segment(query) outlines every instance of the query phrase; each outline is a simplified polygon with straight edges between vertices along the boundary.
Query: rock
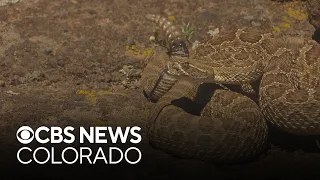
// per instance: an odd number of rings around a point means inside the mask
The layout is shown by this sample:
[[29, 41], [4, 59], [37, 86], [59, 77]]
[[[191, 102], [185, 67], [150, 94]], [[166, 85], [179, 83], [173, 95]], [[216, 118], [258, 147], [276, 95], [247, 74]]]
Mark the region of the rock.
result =
[[53, 74], [49, 76], [48, 77], [49, 81], [52, 83], [56, 83], [60, 81], [60, 77], [59, 74]]
[[261, 23], [259, 22], [253, 21], [252, 20], [251, 25], [257, 27], [261, 26]]
[[134, 87], [138, 88], [141, 87], [141, 81], [136, 81], [133, 83]]
[[18, 2], [22, 0], [0, 0], [0, 6], [6, 6], [8, 4], [13, 4]]
[[250, 21], [254, 19], [254, 16], [251, 15], [248, 15], [243, 17], [245, 20], [249, 20]]
[[307, 5], [306, 3], [307, 9], [309, 16], [308, 15], [310, 23], [316, 28], [320, 28], [320, 1], [318, 0], [307, 0]]
[[0, 80], [0, 88], [5, 87], [5, 81], [4, 80]]

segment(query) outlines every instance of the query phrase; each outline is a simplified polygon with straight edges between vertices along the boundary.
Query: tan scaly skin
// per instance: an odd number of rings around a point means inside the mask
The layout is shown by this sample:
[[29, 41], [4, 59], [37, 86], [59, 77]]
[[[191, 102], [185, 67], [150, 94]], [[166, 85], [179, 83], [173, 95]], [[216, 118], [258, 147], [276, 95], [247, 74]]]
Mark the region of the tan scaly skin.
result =
[[[220, 35], [200, 44], [194, 51], [189, 51], [183, 43], [182, 35], [172, 23], [157, 15], [147, 15], [147, 19], [151, 20], [159, 25], [164, 31], [171, 45], [169, 54], [160, 51], [156, 53], [142, 74], [142, 84], [145, 94], [158, 103], [149, 118], [149, 130], [150, 141], [153, 146], [180, 157], [201, 159], [221, 163], [242, 162], [251, 159], [262, 152], [266, 144], [267, 130], [266, 119], [281, 130], [295, 134], [306, 135], [320, 135], [320, 47], [313, 41], [307, 41], [299, 47], [300, 51], [294, 51], [291, 43], [286, 38], [280, 39], [275, 39], [269, 34], [260, 34], [260, 32], [239, 30], [235, 32]], [[251, 83], [262, 77], [259, 92], [259, 106], [249, 98], [239, 93], [220, 89], [213, 89], [213, 95], [197, 116], [188, 111], [189, 104], [181, 100], [182, 96], [191, 102], [195, 102], [199, 84], [204, 81], [221, 84], [236, 84], [240, 85]], [[196, 79], [198, 83], [190, 83]], [[164, 73], [165, 67], [169, 70]]]

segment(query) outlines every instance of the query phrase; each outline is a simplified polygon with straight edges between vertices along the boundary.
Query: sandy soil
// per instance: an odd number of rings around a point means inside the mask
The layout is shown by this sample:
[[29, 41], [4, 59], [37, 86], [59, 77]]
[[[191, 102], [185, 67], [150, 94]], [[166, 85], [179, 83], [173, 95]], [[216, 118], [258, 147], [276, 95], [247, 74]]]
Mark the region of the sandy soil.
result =
[[[40, 0], [25, 0], [12, 4], [3, 4], [0, 8], [0, 122], [1, 161], [15, 156], [13, 149], [17, 146], [15, 134], [18, 127], [24, 125], [35, 127], [42, 125], [51, 126], [94, 126], [98, 125], [123, 126], [137, 125], [144, 129], [146, 116], [154, 105], [145, 99], [139, 85], [139, 76], [128, 77], [122, 70], [129, 66], [138, 72], [144, 67], [143, 57], [148, 55], [152, 46], [149, 38], [156, 26], [144, 19], [145, 14], [168, 12], [178, 24], [189, 23], [196, 27], [195, 34], [190, 41], [201, 40], [209, 37], [208, 31], [218, 28], [221, 33], [230, 29], [253, 26], [280, 35], [296, 35], [301, 38], [310, 39], [315, 29], [309, 23], [305, 11], [304, 2], [296, 2], [280, 3], [267, 0], [236, 0], [232, 1], [216, 0], [194, 0], [190, 1], [168, 0], [142, 0], [138, 1], [126, 0], [56, 0], [52, 1]], [[265, 155], [251, 163], [232, 166], [218, 166], [200, 161], [179, 159], [152, 148], [148, 144], [145, 134], [140, 148], [143, 150], [143, 162], [138, 166], [121, 169], [86, 167], [88, 171], [106, 178], [110, 173], [130, 179], [160, 179], [194, 177], [228, 178], [256, 176], [263, 179], [310, 178], [320, 177], [320, 151], [314, 137], [308, 138], [291, 136], [271, 129], [270, 138], [271, 142], [270, 149]], [[6, 171], [7, 175], [22, 175], [11, 161], [4, 161], [0, 164], [11, 168]], [[34, 175], [61, 176], [66, 170], [57, 168], [54, 174], [43, 174], [44, 170], [33, 171]], [[77, 173], [84, 172], [76, 168]]]

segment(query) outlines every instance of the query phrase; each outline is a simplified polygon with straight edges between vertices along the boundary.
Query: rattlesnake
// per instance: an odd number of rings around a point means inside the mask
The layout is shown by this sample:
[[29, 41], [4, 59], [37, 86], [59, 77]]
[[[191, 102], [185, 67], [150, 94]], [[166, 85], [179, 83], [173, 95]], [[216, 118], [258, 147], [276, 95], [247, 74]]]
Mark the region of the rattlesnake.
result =
[[[150, 144], [155, 147], [174, 155], [185, 158], [195, 158], [220, 163], [230, 163], [247, 161], [259, 155], [266, 147], [268, 134], [267, 125], [268, 121], [283, 131], [301, 135], [320, 135], [320, 47], [313, 39], [300, 44], [294, 44], [287, 38], [276, 38], [269, 34], [262, 34], [258, 31], [240, 29], [233, 32], [218, 35], [202, 43], [194, 51], [188, 49], [178, 28], [169, 21], [159, 15], [148, 14], [146, 18], [156, 23], [163, 29], [170, 45], [169, 54], [160, 49], [154, 54], [142, 73], [142, 84], [145, 95], [151, 100], [157, 102], [148, 119], [148, 127]], [[204, 86], [209, 83], [231, 85], [251, 84], [256, 81], [260, 82], [258, 92], [259, 98], [257, 103], [240, 92], [218, 88], [206, 88], [214, 94], [203, 103], [196, 99], [202, 93], [199, 87]]]

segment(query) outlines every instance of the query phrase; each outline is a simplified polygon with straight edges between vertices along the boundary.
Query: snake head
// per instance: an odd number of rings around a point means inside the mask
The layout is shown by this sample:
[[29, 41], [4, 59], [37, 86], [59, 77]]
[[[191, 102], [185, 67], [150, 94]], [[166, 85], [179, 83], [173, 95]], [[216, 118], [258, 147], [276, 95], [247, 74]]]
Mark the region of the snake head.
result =
[[169, 74], [176, 77], [177, 79], [180, 76], [186, 76], [189, 74], [184, 70], [188, 65], [188, 63], [186, 62], [169, 61], [168, 61], [167, 64], [168, 74]]
[[204, 68], [202, 64], [195, 62], [198, 60], [194, 59], [190, 59], [189, 54], [189, 52], [185, 41], [179, 38], [178, 38], [170, 42], [170, 51], [168, 52], [169, 58], [167, 62], [167, 67], [168, 71], [167, 73], [176, 78], [182, 77], [186, 77], [190, 79], [202, 79], [213, 78], [213, 72], [208, 72], [208, 70]]
[[200, 79], [200, 81], [205, 79], [209, 79], [213, 77], [213, 72], [211, 72], [211, 73], [204, 69], [202, 69], [189, 63], [189, 59], [186, 58], [182, 59], [182, 58], [179, 60], [175, 59], [174, 61], [168, 61], [166, 66], [168, 70], [167, 73], [168, 74], [178, 79], [182, 78], [183, 79], [193, 80]]
[[177, 76], [184, 74], [185, 75], [186, 74], [183, 69], [185, 69], [181, 66], [188, 66], [189, 52], [186, 44], [185, 41], [184, 41], [180, 39], [176, 39], [170, 42], [170, 49], [168, 53], [168, 54], [170, 57], [168, 62], [167, 63], [167, 67], [169, 70], [169, 74]]

